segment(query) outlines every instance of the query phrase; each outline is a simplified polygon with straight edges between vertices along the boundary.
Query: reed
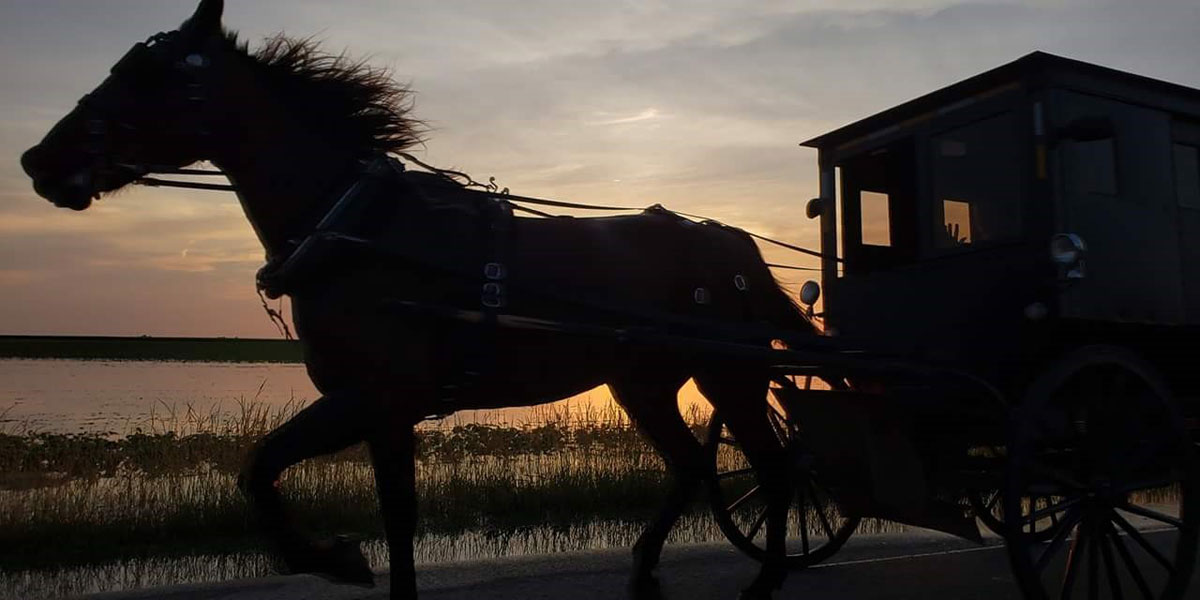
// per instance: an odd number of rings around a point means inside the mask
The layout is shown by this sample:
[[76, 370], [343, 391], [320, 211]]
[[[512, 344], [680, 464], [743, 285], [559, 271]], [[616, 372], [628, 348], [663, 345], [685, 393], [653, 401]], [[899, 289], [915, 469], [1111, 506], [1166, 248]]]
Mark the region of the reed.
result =
[[[265, 550], [234, 483], [244, 455], [261, 436], [300, 408], [297, 404], [273, 411], [250, 401], [229, 414], [198, 414], [191, 410], [160, 415], [132, 432], [67, 434], [21, 431], [0, 432], [0, 570], [58, 569], [140, 558]], [[421, 536], [448, 537], [468, 534], [506, 538], [535, 527], [572, 528], [603, 521], [640, 522], [651, 515], [664, 494], [667, 476], [662, 462], [614, 405], [603, 409], [550, 408], [526, 423], [442, 423], [419, 427], [417, 470]], [[351, 533], [370, 539], [383, 537], [366, 450], [355, 446], [343, 452], [303, 463], [286, 472], [282, 486], [299, 519], [316, 535]], [[703, 416], [693, 412], [692, 420], [698, 429]]]

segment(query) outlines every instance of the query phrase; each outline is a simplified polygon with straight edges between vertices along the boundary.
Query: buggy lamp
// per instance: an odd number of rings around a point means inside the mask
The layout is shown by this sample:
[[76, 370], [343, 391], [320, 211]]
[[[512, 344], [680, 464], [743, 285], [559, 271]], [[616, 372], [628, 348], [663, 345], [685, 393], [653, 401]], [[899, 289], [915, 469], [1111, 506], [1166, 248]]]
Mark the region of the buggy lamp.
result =
[[1086, 253], [1086, 244], [1080, 236], [1072, 233], [1061, 233], [1053, 236], [1050, 245], [1050, 252], [1053, 262], [1060, 267], [1061, 273], [1067, 279], [1082, 279], [1084, 275], [1084, 260]]
[[803, 304], [811, 308], [816, 303], [820, 296], [821, 292], [820, 286], [816, 281], [808, 280], [802, 286], [800, 292], [800, 299]]
[[806, 206], [806, 216], [810, 219], [814, 219], [822, 215], [824, 210], [824, 204], [822, 198], [814, 198], [809, 200]]

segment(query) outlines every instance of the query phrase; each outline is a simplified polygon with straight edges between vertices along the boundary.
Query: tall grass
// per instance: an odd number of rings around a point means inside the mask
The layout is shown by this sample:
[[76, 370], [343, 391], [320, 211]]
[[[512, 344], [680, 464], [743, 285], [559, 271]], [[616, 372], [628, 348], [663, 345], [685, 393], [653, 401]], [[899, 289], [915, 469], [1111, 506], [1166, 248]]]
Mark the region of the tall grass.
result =
[[[273, 411], [249, 402], [231, 414], [168, 413], [123, 436], [106, 433], [65, 434], [9, 431], [0, 435], [0, 570], [57, 569], [139, 558], [264, 550], [234, 481], [246, 452], [263, 434], [295, 412], [297, 405]], [[449, 423], [418, 429], [417, 464], [420, 523], [418, 538], [445, 539], [472, 533], [493, 539], [520, 539], [522, 533], [542, 526], [564, 530], [604, 521], [638, 523], [651, 515], [664, 494], [667, 477], [663, 464], [615, 406], [605, 410], [580, 413], [562, 409], [547, 411], [530, 423]], [[383, 537], [366, 450], [355, 446], [343, 452], [303, 463], [286, 472], [281, 486], [298, 520], [316, 535], [350, 532], [369, 539]]]

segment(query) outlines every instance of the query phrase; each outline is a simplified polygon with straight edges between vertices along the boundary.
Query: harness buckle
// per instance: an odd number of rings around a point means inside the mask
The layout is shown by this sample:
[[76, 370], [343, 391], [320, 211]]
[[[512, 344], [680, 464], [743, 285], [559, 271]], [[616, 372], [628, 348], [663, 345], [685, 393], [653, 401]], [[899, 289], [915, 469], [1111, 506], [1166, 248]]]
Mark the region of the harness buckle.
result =
[[481, 299], [481, 304], [488, 308], [502, 308], [505, 304], [505, 299], [504, 288], [502, 284], [495, 282], [488, 282], [483, 285]]
[[505, 279], [507, 274], [507, 269], [503, 263], [493, 262], [489, 262], [484, 267], [484, 274], [487, 280], [497, 281]]

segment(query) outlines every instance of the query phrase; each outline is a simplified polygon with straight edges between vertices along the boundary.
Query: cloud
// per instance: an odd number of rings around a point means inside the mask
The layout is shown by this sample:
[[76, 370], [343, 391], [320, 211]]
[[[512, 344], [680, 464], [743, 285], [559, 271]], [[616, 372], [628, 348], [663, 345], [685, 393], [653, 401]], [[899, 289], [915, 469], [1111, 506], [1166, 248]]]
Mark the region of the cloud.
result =
[[[632, 206], [660, 202], [802, 244], [815, 245], [816, 225], [803, 218], [803, 202], [816, 192], [815, 155], [797, 142], [1040, 49], [1195, 86], [1200, 85], [1200, 15], [1193, 0], [1151, 2], [895, 0], [651, 0], [604, 2], [446, 0], [420, 3], [368, 0], [346, 2], [264, 0], [229, 4], [226, 21], [252, 42], [282, 29], [297, 35], [319, 34], [333, 53], [344, 49], [390, 67], [417, 89], [417, 115], [432, 122], [434, 133], [422, 156], [435, 164], [463, 168], [482, 180], [491, 175], [516, 192]], [[0, 329], [48, 327], [63, 315], [92, 315], [95, 321], [71, 316], [63, 327], [136, 329], [139, 311], [126, 305], [141, 302], [146, 332], [178, 331], [177, 309], [191, 329], [226, 334], [270, 330], [252, 297], [251, 276], [263, 253], [232, 196], [139, 190], [106, 199], [84, 214], [57, 210], [31, 193], [15, 158], [103, 77], [111, 63], [135, 41], [176, 25], [194, 9], [195, 0], [113, 0], [103, 3], [44, 0], [10, 4], [0, 30], [0, 150], [9, 159], [0, 161], [0, 285], [19, 285], [23, 292], [0, 300]]]
[[620, 125], [655, 120], [663, 118], [658, 109], [654, 108], [648, 108], [634, 115], [591, 122], [595, 125]]

